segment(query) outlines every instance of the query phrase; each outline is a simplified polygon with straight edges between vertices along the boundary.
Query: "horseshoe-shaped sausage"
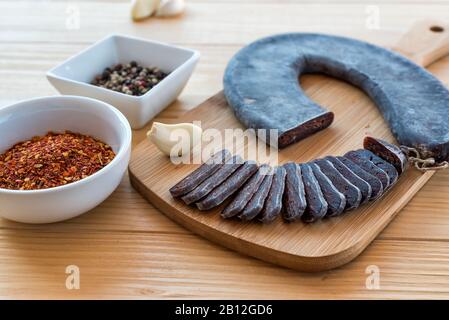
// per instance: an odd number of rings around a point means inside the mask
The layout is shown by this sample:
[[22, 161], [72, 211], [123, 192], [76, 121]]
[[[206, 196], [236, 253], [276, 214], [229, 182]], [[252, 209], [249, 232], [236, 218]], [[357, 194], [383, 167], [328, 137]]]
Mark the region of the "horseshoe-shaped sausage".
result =
[[424, 157], [434, 157], [438, 160], [449, 159], [449, 92], [442, 83], [427, 71], [404, 57], [389, 50], [357, 40], [342, 37], [318, 34], [293, 33], [273, 36], [261, 39], [240, 50], [229, 63], [224, 76], [224, 92], [229, 104], [233, 109], [238, 119], [247, 127], [257, 129], [278, 129], [278, 140], [274, 141], [268, 132], [263, 138], [269, 143], [284, 147], [329, 126], [333, 120], [333, 114], [310, 100], [299, 86], [298, 77], [305, 73], [321, 73], [344, 80], [360, 88], [368, 94], [378, 107], [399, 143], [419, 150]]

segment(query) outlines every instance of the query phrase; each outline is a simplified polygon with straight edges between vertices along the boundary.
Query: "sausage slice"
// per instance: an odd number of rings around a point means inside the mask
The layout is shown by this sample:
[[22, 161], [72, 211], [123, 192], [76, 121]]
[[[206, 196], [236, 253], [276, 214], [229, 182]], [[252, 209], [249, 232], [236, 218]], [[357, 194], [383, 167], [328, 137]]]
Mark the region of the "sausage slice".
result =
[[372, 162], [381, 169], [388, 175], [389, 179], [389, 188], [394, 185], [397, 181], [399, 176], [397, 171], [395, 167], [393, 165], [379, 157], [370, 151], [365, 149], [360, 149], [352, 152], [360, 157], [371, 161]]
[[334, 186], [327, 176], [323, 173], [318, 165], [314, 163], [310, 163], [313, 173], [319, 184], [324, 197], [328, 205], [328, 209], [326, 215], [329, 216], [336, 216], [340, 214], [344, 211], [346, 204], [346, 199], [344, 195]]
[[323, 159], [320, 159], [313, 161], [318, 165], [322, 171], [330, 180], [337, 189], [342, 193], [343, 193], [346, 199], [346, 205], [345, 210], [351, 210], [356, 208], [360, 205], [362, 197], [361, 191], [341, 174], [328, 160]]
[[335, 157], [342, 163], [358, 176], [365, 181], [371, 186], [372, 191], [369, 200], [375, 200], [379, 198], [383, 193], [383, 186], [380, 180], [376, 177], [363, 169], [355, 163], [349, 159], [344, 157]]
[[[357, 175], [349, 168], [344, 164], [336, 157], [329, 156], [324, 159], [329, 161], [343, 176], [360, 190], [362, 195], [361, 204], [366, 202], [370, 199], [372, 192], [372, 188], [370, 184]], [[380, 185], [380, 180], [379, 183]]]
[[229, 218], [233, 217], [242, 212], [244, 208], [251, 199], [258, 189], [262, 182], [266, 174], [270, 168], [267, 164], [262, 164], [258, 170], [248, 181], [238, 193], [234, 199], [228, 204], [222, 212], [221, 215], [224, 218]]
[[234, 172], [243, 164], [243, 160], [240, 156], [236, 155], [229, 159], [212, 175], [205, 180], [197, 187], [193, 190], [185, 195], [181, 198], [186, 204], [190, 204], [198, 201], [207, 195], [216, 187], [222, 183]]
[[279, 166], [274, 169], [274, 175], [270, 190], [262, 211], [260, 221], [267, 223], [271, 222], [277, 218], [280, 213], [282, 209], [282, 199], [285, 187], [286, 170], [281, 166]]
[[270, 172], [266, 174], [262, 183], [257, 191], [251, 199], [243, 211], [239, 216], [239, 218], [246, 221], [254, 219], [262, 210], [264, 206], [265, 201], [269, 193], [271, 186], [274, 174], [273, 173], [273, 169], [271, 168]]
[[305, 210], [307, 205], [306, 201], [304, 185], [301, 172], [301, 166], [293, 162], [290, 162], [283, 165], [283, 166], [286, 171], [286, 176], [285, 189], [283, 199], [283, 218], [288, 221], [294, 221], [299, 219], [303, 214]]
[[253, 161], [246, 161], [242, 166], [233, 173], [230, 177], [217, 187], [211, 192], [201, 201], [196, 203], [198, 209], [203, 210], [208, 210], [220, 205], [229, 197], [237, 191], [257, 170], [258, 168], [257, 164]]
[[310, 166], [306, 164], [300, 164], [301, 168], [306, 197], [307, 206], [305, 211], [301, 218], [305, 222], [309, 223], [314, 222], [322, 218], [326, 215], [328, 209], [328, 205], [325, 199], [318, 182], [314, 175], [312, 170]]
[[390, 184], [390, 180], [388, 174], [383, 170], [377, 166], [372, 162], [371, 161], [360, 156], [357, 152], [353, 151], [349, 151], [343, 156], [349, 159], [358, 165], [363, 169], [373, 175], [377, 177], [381, 182], [383, 186], [383, 191], [387, 190]]
[[398, 146], [392, 144], [380, 139], [373, 138], [368, 136], [369, 137], [365, 137], [363, 144], [364, 148], [372, 152], [381, 158], [392, 164], [397, 170], [399, 175], [403, 173], [407, 166], [407, 157]]
[[179, 197], [191, 191], [195, 188], [206, 179], [218, 170], [223, 165], [225, 161], [231, 157], [231, 154], [228, 150], [224, 149], [215, 154], [204, 163], [198, 168], [180, 181], [169, 190], [173, 197]]

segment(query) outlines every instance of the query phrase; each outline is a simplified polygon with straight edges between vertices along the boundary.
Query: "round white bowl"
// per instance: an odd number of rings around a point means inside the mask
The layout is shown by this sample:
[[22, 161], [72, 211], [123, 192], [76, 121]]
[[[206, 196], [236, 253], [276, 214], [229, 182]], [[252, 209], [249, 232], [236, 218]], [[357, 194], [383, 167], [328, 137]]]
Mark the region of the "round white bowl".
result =
[[123, 114], [109, 104], [91, 98], [74, 96], [54, 96], [33, 99], [20, 102], [0, 109], [0, 154], [4, 152], [18, 142], [30, 139], [34, 136], [42, 136], [50, 131], [59, 132], [70, 131], [92, 136], [110, 145], [116, 154], [115, 158], [104, 168], [92, 175], [76, 182], [62, 186], [47, 189], [22, 191], [18, 190], [0, 189], [0, 216], [13, 221], [28, 223], [51, 223], [73, 218], [95, 207], [107, 198], [118, 186], [127, 168], [130, 156], [132, 134], [130, 126]]

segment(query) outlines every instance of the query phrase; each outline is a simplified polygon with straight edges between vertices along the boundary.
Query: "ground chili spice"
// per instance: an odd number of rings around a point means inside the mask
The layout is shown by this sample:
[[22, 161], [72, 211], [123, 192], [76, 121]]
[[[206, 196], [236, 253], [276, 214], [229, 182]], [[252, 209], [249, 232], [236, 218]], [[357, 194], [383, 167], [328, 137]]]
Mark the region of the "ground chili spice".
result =
[[111, 162], [115, 155], [111, 147], [100, 141], [88, 136], [67, 131], [64, 133], [56, 133], [50, 132], [46, 135], [41, 137], [34, 137], [30, 140], [18, 143], [4, 153], [0, 155], [0, 188], [19, 190], [26, 190], [43, 189], [55, 187], [71, 183], [82, 179], [98, 171]]

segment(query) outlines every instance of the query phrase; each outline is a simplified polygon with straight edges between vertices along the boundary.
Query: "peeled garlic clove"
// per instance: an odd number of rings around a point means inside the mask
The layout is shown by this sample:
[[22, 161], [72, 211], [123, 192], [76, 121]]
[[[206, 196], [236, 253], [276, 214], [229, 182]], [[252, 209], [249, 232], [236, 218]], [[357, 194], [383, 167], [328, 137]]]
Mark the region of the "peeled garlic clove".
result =
[[151, 128], [147, 133], [147, 137], [157, 146], [160, 151], [169, 156], [178, 156], [180, 157], [190, 152], [195, 146], [201, 142], [202, 132], [202, 128], [191, 123], [165, 124], [158, 122], [154, 122]]
[[152, 15], [160, 5], [160, 0], [132, 0], [131, 5], [131, 15], [133, 20], [140, 20], [148, 17]]
[[161, 0], [161, 1], [157, 10], [156, 11], [155, 15], [160, 17], [167, 16], [173, 16], [181, 14], [184, 11], [185, 7], [185, 1], [183, 0]]

